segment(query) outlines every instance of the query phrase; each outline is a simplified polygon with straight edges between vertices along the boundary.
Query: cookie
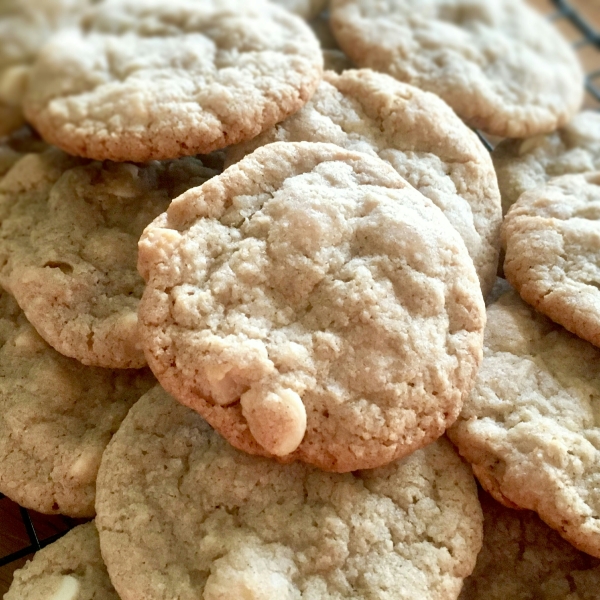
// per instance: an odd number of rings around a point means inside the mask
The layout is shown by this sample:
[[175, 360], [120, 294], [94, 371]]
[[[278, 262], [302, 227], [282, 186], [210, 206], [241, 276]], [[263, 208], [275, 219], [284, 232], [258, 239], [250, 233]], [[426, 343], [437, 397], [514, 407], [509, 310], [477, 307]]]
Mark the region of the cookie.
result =
[[503, 223], [503, 235], [506, 251], [504, 270], [506, 277], [525, 301], [570, 331], [600, 347], [600, 254], [599, 250], [600, 228], [600, 172], [580, 175], [567, 175], [552, 180], [543, 186], [524, 193], [511, 208]]
[[499, 193], [493, 166], [488, 153], [478, 139], [443, 101], [431, 94], [367, 69], [362, 69], [337, 75], [327, 71], [315, 95], [301, 111], [251, 141], [228, 149], [228, 163], [234, 162], [261, 145], [277, 141], [331, 142], [348, 149], [364, 152], [381, 158], [390, 164], [412, 185], [437, 205], [461, 235], [475, 264], [484, 296], [488, 294], [494, 283], [500, 245], [501, 210]]
[[135, 401], [156, 383], [149, 370], [112, 370], [87, 367], [74, 360], [61, 355], [46, 344], [28, 322], [12, 297], [0, 289], [0, 492], [23, 506], [48, 514], [59, 513], [74, 517], [94, 516], [95, 482], [101, 456], [108, 442]]
[[321, 77], [323, 60], [318, 42], [302, 19], [269, 2], [258, 0], [249, 3], [242, 0], [173, 0], [167, 3], [160, 0], [105, 0], [88, 11], [82, 21], [81, 30], [55, 37], [45, 48], [33, 67], [29, 89], [24, 102], [25, 114], [46, 140], [72, 154], [97, 159], [144, 161], [207, 153], [252, 137], [298, 110], [309, 100]]
[[14, 578], [10, 588], [4, 596], [4, 600], [77, 600], [120, 600], [111, 583], [105, 566], [101, 556], [98, 535], [95, 525], [91, 522], [77, 527], [70, 531], [62, 538], [36, 553], [33, 560], [14, 573]]
[[381, 466], [438, 438], [459, 413], [463, 395], [469, 390], [479, 362], [485, 314], [476, 274], [463, 242], [437, 207], [411, 187], [391, 167], [379, 159], [329, 144], [278, 143], [264, 146], [201, 187], [183, 194], [145, 230], [139, 245], [139, 268], [147, 283], [139, 310], [140, 335], [148, 362], [163, 386], [183, 403], [196, 409], [237, 448], [287, 461], [301, 459], [327, 470], [344, 471]]
[[184, 158], [176, 161], [141, 165], [91, 162], [71, 157], [54, 148], [42, 154], [26, 156], [13, 167], [0, 183], [0, 282], [14, 295], [30, 321], [47, 342], [63, 354], [76, 358], [84, 364], [109, 368], [136, 368], [145, 365], [143, 350], [138, 346], [137, 311], [144, 284], [136, 269], [138, 240], [145, 226], [165, 210], [171, 199], [187, 189], [200, 184], [215, 173], [195, 158]]
[[318, 16], [324, 9], [327, 3], [327, 0], [270, 0], [273, 2], [283, 7], [289, 11], [302, 17], [305, 19], [312, 19]]
[[75, 25], [83, 10], [91, 4], [90, 0], [3, 0], [0, 4], [0, 136], [10, 133], [23, 125], [22, 102], [27, 88], [30, 69], [40, 49], [52, 35], [61, 30]]
[[365, 600], [369, 598], [431, 600], [457, 598], [464, 577], [471, 573], [481, 542], [481, 512], [472, 475], [444, 437], [407, 458], [379, 469], [334, 475], [300, 463], [286, 465], [237, 451], [215, 433], [198, 414], [174, 401], [158, 386], [135, 404], [104, 455], [100, 471], [97, 506], [101, 549], [113, 584], [123, 600], [257, 598], [297, 599], [304, 598]]
[[484, 542], [473, 574], [465, 580], [459, 600], [592, 600], [597, 597], [600, 583], [600, 560], [577, 550], [541, 521], [534, 512], [507, 509], [484, 493], [480, 493], [484, 517]]
[[332, 29], [341, 47], [357, 65], [388, 73], [398, 79], [439, 95], [471, 126], [479, 128], [490, 134], [509, 137], [525, 137], [552, 131], [566, 123], [578, 111], [583, 99], [583, 73], [576, 55], [567, 42], [553, 26], [521, 0], [379, 0], [332, 0], [330, 7]]
[[541, 135], [526, 139], [504, 140], [492, 151], [492, 157], [497, 174], [502, 199], [503, 213], [506, 214], [511, 205], [526, 191], [544, 185], [549, 179], [563, 175], [583, 173], [600, 169], [600, 114], [595, 111], [585, 111], [578, 114], [564, 127], [547, 135]]
[[488, 319], [485, 336], [484, 357], [473, 389], [457, 421], [449, 430], [449, 436], [472, 467], [483, 487], [506, 506], [535, 510], [543, 520], [574, 546], [600, 558], [600, 430], [597, 419], [600, 397], [600, 350], [566, 331], [523, 302], [515, 292], [509, 292], [488, 308]]

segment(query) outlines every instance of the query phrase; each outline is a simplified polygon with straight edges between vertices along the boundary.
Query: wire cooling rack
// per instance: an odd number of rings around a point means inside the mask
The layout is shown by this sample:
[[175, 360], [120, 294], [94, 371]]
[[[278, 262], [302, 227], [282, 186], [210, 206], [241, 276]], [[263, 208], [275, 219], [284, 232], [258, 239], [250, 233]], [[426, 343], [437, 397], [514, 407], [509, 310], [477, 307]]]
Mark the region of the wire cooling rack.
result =
[[[12, 572], [23, 564], [25, 558], [30, 558], [35, 552], [60, 538], [68, 531], [82, 521], [60, 516], [50, 517], [29, 511], [17, 505], [0, 493], [0, 595], [4, 593], [8, 587]], [[549, 0], [549, 6], [554, 6], [556, 10], [549, 17], [562, 29], [561, 25], [568, 25], [571, 33], [568, 37], [573, 39], [573, 44], [578, 52], [590, 50], [600, 56], [600, 31], [588, 19], [580, 8], [583, 4], [582, 0], [576, 5], [574, 0]], [[586, 73], [585, 88], [596, 109], [600, 108], [600, 58], [595, 61], [597, 66]], [[480, 134], [480, 138], [490, 151], [493, 147], [493, 143]], [[21, 529], [20, 533], [8, 535], [9, 522], [12, 529], [16, 530]], [[21, 527], [15, 527], [15, 521], [20, 521]]]

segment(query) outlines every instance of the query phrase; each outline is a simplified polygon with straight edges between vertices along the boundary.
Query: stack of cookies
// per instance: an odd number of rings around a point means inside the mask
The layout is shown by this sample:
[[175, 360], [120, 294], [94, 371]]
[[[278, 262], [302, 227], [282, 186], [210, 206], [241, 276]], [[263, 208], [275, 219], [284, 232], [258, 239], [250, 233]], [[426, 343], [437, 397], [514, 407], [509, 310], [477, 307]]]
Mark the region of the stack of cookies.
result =
[[[594, 285], [595, 264], [569, 252], [600, 239], [594, 230], [596, 174], [568, 176], [522, 196], [503, 225], [499, 163], [508, 171], [529, 152], [543, 166], [564, 163], [553, 139], [557, 127], [576, 127], [583, 91], [578, 59], [555, 29], [520, 1], [332, 0], [327, 14], [319, 1], [98, 0], [19, 0], [0, 7], [0, 110], [0, 203], [0, 492], [31, 509], [96, 520], [74, 530], [19, 571], [5, 599], [247, 600], [369, 599], [592, 598], [600, 570], [600, 546], [595, 482], [600, 439], [595, 423], [597, 341], [582, 285]], [[522, 297], [588, 342], [566, 332], [495, 284], [502, 237], [506, 243], [505, 273]], [[498, 136], [535, 136], [498, 147], [496, 165], [470, 126]], [[515, 515], [478, 491], [474, 476], [505, 507], [534, 509], [567, 543], [532, 514]], [[582, 134], [581, 154], [600, 161], [599, 137]], [[548, 145], [555, 150], [542, 161], [536, 152]], [[583, 218], [588, 224], [581, 239], [574, 232]], [[543, 302], [526, 295], [535, 287]]]

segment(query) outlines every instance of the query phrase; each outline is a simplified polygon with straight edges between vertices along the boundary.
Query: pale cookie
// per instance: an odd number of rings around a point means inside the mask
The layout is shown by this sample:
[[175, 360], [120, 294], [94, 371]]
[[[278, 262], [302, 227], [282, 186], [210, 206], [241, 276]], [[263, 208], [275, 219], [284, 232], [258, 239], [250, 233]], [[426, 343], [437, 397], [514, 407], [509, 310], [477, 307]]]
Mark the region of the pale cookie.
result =
[[138, 345], [137, 310], [144, 284], [136, 269], [138, 240], [145, 226], [166, 209], [171, 199], [187, 189], [201, 184], [215, 173], [195, 158], [186, 158], [175, 161], [142, 165], [91, 162], [73, 158], [54, 148], [42, 154], [26, 156], [13, 167], [0, 183], [0, 281], [14, 296], [42, 337], [61, 353], [76, 358], [85, 364], [110, 368], [142, 367], [145, 363], [143, 351]]
[[484, 542], [473, 574], [465, 580], [459, 600], [597, 600], [600, 586], [600, 560], [577, 550], [541, 521], [534, 512], [507, 509], [482, 492], [480, 496], [484, 517]]
[[265, 0], [168, 0], [106, 0], [87, 12], [80, 31], [55, 37], [44, 49], [33, 68], [30, 85], [25, 101], [25, 113], [46, 140], [73, 154], [96, 159], [143, 161], [206, 153], [255, 136], [298, 110], [309, 100], [321, 77], [323, 60], [318, 42], [302, 19]]
[[583, 99], [583, 73], [575, 53], [556, 28], [521, 0], [331, 0], [331, 27], [341, 47], [357, 65], [388, 73], [398, 79], [439, 95], [470, 125], [491, 134], [512, 137], [524, 137], [551, 131], [563, 125], [578, 111]]
[[22, 103], [28, 84], [29, 72], [39, 50], [53, 34], [63, 29], [75, 25], [83, 10], [91, 4], [91, 0], [1, 0], [0, 5], [0, 136], [16, 130], [23, 124]]
[[283, 7], [289, 11], [308, 20], [315, 18], [325, 9], [328, 0], [270, 0], [273, 2]]
[[542, 519], [570, 542], [584, 552], [600, 557], [600, 350], [566, 331], [525, 304], [515, 292], [508, 292], [489, 308], [485, 339], [484, 358], [474, 387], [456, 423], [448, 432], [452, 440], [472, 466], [483, 487], [504, 504], [537, 511]]
[[75, 517], [94, 516], [95, 482], [101, 456], [108, 442], [135, 401], [154, 384], [155, 380], [148, 370], [111, 370], [87, 367], [74, 360], [61, 355], [46, 344], [28, 322], [12, 297], [0, 290], [0, 492], [23, 506], [45, 513], [59, 513]]
[[489, 154], [477, 137], [444, 102], [434, 95], [397, 81], [390, 76], [363, 69], [344, 72], [340, 75], [328, 72], [311, 100], [302, 110], [255, 139], [228, 150], [228, 162], [234, 162], [261, 145], [276, 141], [298, 141], [331, 142], [348, 149], [364, 152], [381, 158], [390, 164], [412, 185], [437, 205], [461, 235], [474, 262], [484, 295], [488, 294], [494, 284], [500, 245], [501, 205], [495, 173]]
[[344, 600], [398, 600], [455, 600], [464, 578], [472, 572], [481, 543], [482, 517], [472, 474], [444, 437], [405, 459], [379, 469], [334, 475], [300, 463], [286, 465], [237, 451], [216, 434], [197, 413], [175, 402], [159, 386], [144, 396], [132, 409], [103, 456], [98, 482], [97, 517], [101, 548], [112, 582], [123, 600], [197, 600], [251, 599], [270, 600]]
[[505, 249], [504, 274], [524, 300], [552, 319], [580, 337], [600, 347], [600, 172], [579, 175], [567, 175], [551, 180], [547, 185], [527, 191], [511, 208], [504, 221], [503, 232]]
[[77, 527], [70, 531], [62, 538], [36, 553], [33, 559], [14, 573], [14, 578], [10, 588], [2, 600], [120, 600], [111, 583], [101, 555], [98, 535], [95, 525], [91, 522]]
[[593, 111], [584, 111], [575, 116], [565, 127], [547, 135], [541, 135], [526, 139], [504, 140], [492, 151], [492, 157], [497, 174], [502, 199], [503, 213], [506, 214], [511, 205], [527, 190], [544, 185], [549, 179], [562, 175], [582, 173], [600, 169], [600, 113]]
[[139, 310], [140, 334], [148, 362], [165, 388], [183, 403], [196, 409], [237, 448], [287, 461], [301, 459], [327, 470], [342, 472], [379, 466], [409, 453], [439, 437], [459, 413], [463, 396], [470, 389], [480, 358], [485, 311], [474, 267], [460, 238], [436, 206], [405, 182], [392, 168], [380, 159], [327, 144], [278, 143], [264, 146], [201, 187], [180, 196], [145, 231], [139, 243], [139, 268], [147, 283]]

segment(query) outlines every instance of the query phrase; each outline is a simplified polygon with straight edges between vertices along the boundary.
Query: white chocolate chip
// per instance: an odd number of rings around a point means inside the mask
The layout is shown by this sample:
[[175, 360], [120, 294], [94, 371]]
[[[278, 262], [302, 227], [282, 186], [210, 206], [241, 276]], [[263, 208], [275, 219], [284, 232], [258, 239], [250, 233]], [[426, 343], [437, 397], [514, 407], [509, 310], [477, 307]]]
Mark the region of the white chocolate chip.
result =
[[70, 575], [65, 575], [62, 579], [58, 590], [47, 600], [76, 600], [79, 594], [80, 584], [76, 578]]
[[519, 156], [530, 152], [543, 145], [546, 140], [546, 136], [542, 135], [538, 135], [524, 140], [519, 149]]
[[282, 389], [276, 393], [270, 392], [265, 393], [261, 390], [252, 389], [241, 396], [242, 413], [247, 422], [251, 432], [258, 443], [269, 452], [276, 456], [286, 456], [298, 448], [305, 434], [307, 417], [304, 405], [299, 395], [291, 389]]

